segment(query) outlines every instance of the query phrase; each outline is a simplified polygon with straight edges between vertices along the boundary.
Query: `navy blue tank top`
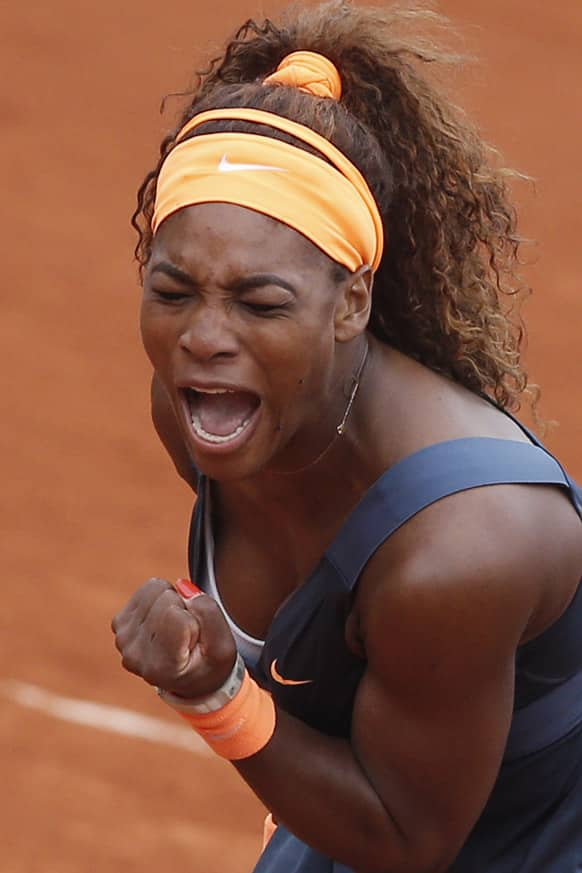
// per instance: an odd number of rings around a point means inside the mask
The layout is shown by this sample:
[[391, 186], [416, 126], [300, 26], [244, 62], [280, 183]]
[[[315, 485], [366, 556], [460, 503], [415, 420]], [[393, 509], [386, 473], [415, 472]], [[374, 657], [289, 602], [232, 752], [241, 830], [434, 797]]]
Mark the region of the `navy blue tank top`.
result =
[[[289, 597], [273, 618], [258, 667], [253, 672], [257, 681], [271, 692], [279, 707], [326, 734], [349, 738], [354, 695], [367, 664], [347, 648], [344, 627], [351, 607], [354, 587], [371, 556], [393, 533], [423, 509], [450, 494], [494, 484], [535, 484], [561, 487], [582, 520], [582, 492], [533, 435], [530, 443], [489, 438], [466, 438], [436, 444], [408, 456], [381, 475], [350, 514], [310, 577]], [[499, 774], [487, 804], [449, 873], [580, 873], [582, 869], [582, 584], [562, 616], [538, 637], [518, 648], [515, 663], [515, 693], [513, 718]], [[354, 873], [347, 868], [311, 849], [283, 827], [278, 828], [260, 859], [254, 873]], [[192, 579], [202, 578], [204, 490], [202, 481], [190, 529], [189, 557]], [[314, 679], [310, 684], [289, 687], [273, 681], [269, 667], [276, 658], [280, 674]]]

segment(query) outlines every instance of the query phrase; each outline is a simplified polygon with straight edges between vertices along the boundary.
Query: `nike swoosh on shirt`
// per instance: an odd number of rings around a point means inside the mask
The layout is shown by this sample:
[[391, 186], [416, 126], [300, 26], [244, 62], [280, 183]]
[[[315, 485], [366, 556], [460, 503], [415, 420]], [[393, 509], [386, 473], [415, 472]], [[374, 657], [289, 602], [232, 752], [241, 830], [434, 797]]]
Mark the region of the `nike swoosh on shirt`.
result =
[[313, 679], [303, 680], [298, 680], [286, 679], [278, 672], [276, 667], [277, 659], [274, 659], [271, 664], [270, 670], [272, 678], [278, 683], [283, 685], [292, 686], [297, 686], [301, 685], [310, 684], [314, 681]]
[[221, 159], [218, 168], [219, 172], [237, 172], [260, 171], [283, 172], [288, 172], [288, 169], [273, 166], [257, 164], [231, 162], [228, 158], [226, 154], [224, 154]]

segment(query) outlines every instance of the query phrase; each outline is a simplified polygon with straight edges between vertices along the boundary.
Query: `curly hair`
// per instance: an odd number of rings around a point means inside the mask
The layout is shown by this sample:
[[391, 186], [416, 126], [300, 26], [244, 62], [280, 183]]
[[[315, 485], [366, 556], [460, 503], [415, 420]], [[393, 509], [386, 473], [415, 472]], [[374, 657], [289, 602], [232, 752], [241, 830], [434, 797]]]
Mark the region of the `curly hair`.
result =
[[[460, 56], [443, 50], [418, 32], [427, 23], [447, 29], [447, 21], [428, 9], [395, 6], [390, 8], [355, 7], [345, 0], [332, 0], [315, 8], [290, 11], [280, 24], [248, 20], [206, 70], [197, 74], [178, 126], [162, 141], [158, 165], [147, 175], [138, 192], [138, 206], [131, 220], [139, 235], [136, 256], [142, 271], [150, 256], [152, 242], [151, 221], [158, 173], [184, 122], [205, 109], [251, 106], [280, 114], [314, 129], [338, 147], [362, 171], [377, 201], [384, 222], [387, 246], [376, 276], [369, 329], [375, 337], [476, 392], [488, 394], [503, 408], [516, 409], [529, 381], [520, 360], [524, 331], [517, 305], [524, 289], [517, 274], [521, 239], [509, 193], [509, 180], [518, 174], [500, 167], [496, 150], [483, 141], [476, 129], [431, 80], [427, 70], [437, 64], [459, 64]], [[341, 73], [343, 92], [340, 102], [314, 97], [293, 88], [261, 84], [287, 54], [297, 50], [317, 51], [331, 59]], [[287, 135], [268, 127], [239, 122], [215, 122], [198, 129], [195, 134], [217, 130], [251, 130], [283, 140]]]

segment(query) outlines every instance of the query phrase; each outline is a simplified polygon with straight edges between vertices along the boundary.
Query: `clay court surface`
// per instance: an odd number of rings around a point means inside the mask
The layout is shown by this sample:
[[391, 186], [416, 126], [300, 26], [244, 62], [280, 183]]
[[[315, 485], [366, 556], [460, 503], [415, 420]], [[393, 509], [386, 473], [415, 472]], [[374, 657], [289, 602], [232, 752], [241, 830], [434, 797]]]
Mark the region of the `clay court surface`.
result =
[[[0, 53], [4, 66], [0, 99], [3, 226], [1, 331], [4, 365], [2, 560], [4, 575], [0, 624], [0, 737], [2, 752], [1, 873], [160, 873], [246, 873], [258, 853], [263, 810], [228, 764], [210, 757], [145, 686], [121, 671], [109, 629], [110, 618], [135, 587], [151, 574], [173, 578], [185, 572], [185, 542], [190, 500], [155, 441], [148, 415], [149, 370], [140, 347], [136, 323], [139, 294], [131, 253], [134, 240], [127, 224], [138, 182], [151, 164], [161, 135], [173, 118], [157, 115], [160, 96], [187, 83], [193, 63], [203, 61], [244, 18], [279, 8], [240, 0], [76, 3], [69, 0], [1, 4]], [[532, 377], [544, 387], [543, 414], [561, 422], [547, 440], [577, 477], [582, 477], [582, 405], [579, 391], [582, 323], [582, 173], [580, 168], [582, 84], [582, 6], [579, 0], [443, 0], [440, 8], [462, 24], [468, 47], [480, 55], [482, 65], [467, 72], [462, 98], [509, 162], [537, 178], [537, 194], [521, 189], [524, 233], [539, 240], [526, 275], [536, 292], [526, 309]]]

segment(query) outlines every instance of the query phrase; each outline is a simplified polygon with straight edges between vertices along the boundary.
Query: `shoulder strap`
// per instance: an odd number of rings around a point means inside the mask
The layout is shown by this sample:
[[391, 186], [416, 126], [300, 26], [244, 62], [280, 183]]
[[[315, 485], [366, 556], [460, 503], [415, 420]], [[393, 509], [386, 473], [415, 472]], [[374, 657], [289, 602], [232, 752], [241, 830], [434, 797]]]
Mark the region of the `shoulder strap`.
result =
[[[533, 431], [524, 424], [513, 414], [508, 410], [502, 407], [492, 398], [484, 393], [480, 393], [479, 396], [508, 418], [512, 420], [534, 445], [549, 453], [543, 444]], [[558, 460], [554, 458], [561, 468], [564, 474], [570, 488], [570, 494], [572, 502], [579, 516], [582, 521], [582, 488], [569, 476], [567, 472]]]
[[501, 484], [546, 484], [570, 487], [568, 478], [557, 461], [543, 447], [524, 442], [488, 438], [465, 438], [432, 445], [405, 458], [385, 472], [371, 487], [348, 518], [326, 553], [326, 558], [336, 569], [349, 589], [354, 586], [367, 562], [384, 541], [406, 522], [426, 507], [449, 495], [478, 487]]

